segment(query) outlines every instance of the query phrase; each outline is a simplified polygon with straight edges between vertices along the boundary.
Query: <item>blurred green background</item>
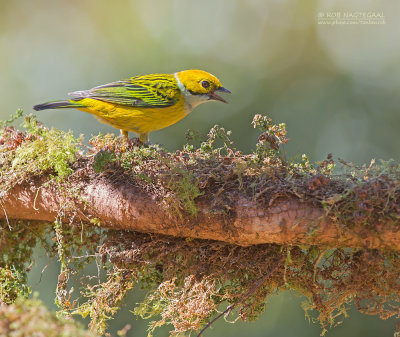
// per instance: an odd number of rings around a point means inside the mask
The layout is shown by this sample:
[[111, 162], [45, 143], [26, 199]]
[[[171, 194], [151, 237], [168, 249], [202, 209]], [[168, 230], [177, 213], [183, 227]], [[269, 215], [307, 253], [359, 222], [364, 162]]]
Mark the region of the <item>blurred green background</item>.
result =
[[[19, 107], [30, 113], [33, 105], [49, 100], [66, 98], [68, 92], [84, 89], [135, 75], [158, 72], [172, 72], [193, 68], [206, 70], [219, 77], [225, 87], [232, 91], [228, 105], [216, 102], [203, 105], [177, 124], [151, 134], [151, 142], [164, 144], [170, 151], [180, 148], [185, 141], [184, 134], [189, 127], [205, 133], [216, 123], [233, 131], [233, 140], [239, 150], [248, 151], [254, 149], [258, 134], [249, 125], [255, 113], [267, 114], [276, 122], [286, 122], [291, 141], [284, 148], [289, 159], [305, 153], [314, 161], [324, 159], [328, 154], [361, 164], [376, 158], [399, 160], [400, 156], [400, 91], [400, 2], [391, 0], [374, 1], [370, 0], [213, 0], [198, 1], [172, 0], [34, 0], [0, 0], [0, 86], [1, 100], [0, 119], [4, 119]], [[256, 323], [232, 325], [220, 322], [207, 332], [208, 336], [288, 336], [318, 336], [321, 330], [317, 325], [306, 322], [300, 304], [302, 299], [293, 294], [286, 293], [272, 298], [263, 317]], [[41, 111], [38, 118], [46, 125], [85, 134], [85, 139], [100, 132], [119, 132], [112, 128], [97, 122], [91, 115], [75, 110]], [[364, 316], [350, 309], [350, 317], [340, 326], [329, 331], [326, 336], [390, 336], [396, 322]], [[52, 309], [58, 269], [54, 260], [39, 281], [40, 270], [48, 263], [44, 255], [36, 264], [31, 274], [32, 288], [40, 291], [40, 295]], [[349, 13], [367, 13], [372, 12], [385, 16], [383, 24], [322, 24], [318, 18]], [[124, 309], [113, 322], [111, 331], [115, 332], [129, 322], [133, 327], [128, 336], [145, 336], [145, 325], [128, 312], [143, 294], [137, 293], [128, 298]], [[169, 335], [165, 330], [158, 335]]]

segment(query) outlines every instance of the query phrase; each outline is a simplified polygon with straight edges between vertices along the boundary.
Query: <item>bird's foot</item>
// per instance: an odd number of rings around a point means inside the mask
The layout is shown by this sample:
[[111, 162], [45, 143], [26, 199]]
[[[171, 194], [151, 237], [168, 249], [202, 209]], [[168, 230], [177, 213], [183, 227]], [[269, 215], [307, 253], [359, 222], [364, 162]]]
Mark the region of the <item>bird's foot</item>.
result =
[[148, 147], [152, 144], [149, 142], [144, 142], [142, 141], [138, 138], [130, 138], [124, 137], [123, 140], [125, 144], [126, 149], [129, 150], [133, 149], [136, 147], [141, 147], [143, 146]]

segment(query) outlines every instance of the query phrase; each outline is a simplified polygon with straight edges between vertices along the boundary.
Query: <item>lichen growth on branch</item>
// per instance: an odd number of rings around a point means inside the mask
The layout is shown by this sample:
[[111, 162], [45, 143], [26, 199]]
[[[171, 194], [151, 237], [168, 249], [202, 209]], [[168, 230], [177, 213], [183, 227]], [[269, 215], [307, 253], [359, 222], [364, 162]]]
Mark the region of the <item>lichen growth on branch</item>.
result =
[[[45, 182], [62, 190], [68, 202], [61, 206], [55, 226], [47, 227], [27, 222], [2, 221], [0, 266], [1, 300], [10, 304], [20, 297], [27, 296], [27, 292], [18, 292], [17, 288], [25, 284], [34, 245], [41, 243], [50, 254], [57, 255], [62, 264], [57, 287], [57, 302], [63, 315], [91, 316], [91, 329], [103, 334], [106, 330], [107, 322], [117, 311], [124, 297], [136, 284], [148, 291], [145, 301], [132, 310], [138, 315], [151, 320], [149, 332], [164, 324], [172, 325], [172, 333], [198, 331], [213, 318], [221, 307], [238, 303], [237, 312], [230, 314], [244, 320], [256, 320], [265, 309], [267, 297], [281, 290], [293, 289], [306, 297], [304, 308], [307, 316], [319, 321], [323, 329], [337, 324], [345, 317], [348, 305], [353, 301], [361, 312], [377, 315], [384, 319], [398, 314], [400, 307], [400, 269], [398, 250], [356, 249], [337, 247], [258, 245], [243, 247], [216, 241], [180, 238], [98, 229], [99, 219], [88, 217], [87, 223], [75, 223], [74, 203], [84, 203], [90, 211], [90, 205], [80, 198], [79, 187], [76, 183], [83, 169], [88, 176], [101, 176], [137, 186], [151, 195], [153, 201], [174, 218], [196, 220], [199, 202], [208, 201], [214, 212], [225, 218], [228, 231], [231, 217], [236, 213], [231, 196], [238, 192], [266, 208], [280, 198], [295, 197], [324, 208], [327, 216], [344, 230], [358, 226], [378, 231], [380, 225], [400, 226], [400, 166], [392, 161], [360, 167], [343, 162], [336, 163], [330, 154], [326, 160], [312, 164], [304, 154], [299, 162], [288, 162], [281, 157], [280, 147], [288, 141], [285, 124], [275, 125], [268, 117], [257, 115], [252, 124], [262, 131], [253, 153], [244, 154], [234, 148], [230, 132], [217, 125], [204, 137], [191, 130], [188, 135], [201, 145], [186, 144], [182, 150], [171, 153], [156, 145], [144, 146], [134, 141], [128, 144], [120, 138], [103, 134], [90, 140], [91, 147], [85, 154], [79, 141], [70, 134], [41, 126], [33, 116], [25, 118], [26, 131], [22, 132], [3, 124], [0, 136], [0, 199], [15, 184], [48, 174], [52, 177]], [[95, 261], [106, 281], [94, 278], [83, 279], [82, 292], [72, 291], [68, 283], [83, 267]], [[277, 262], [280, 266], [253, 292], [249, 292]], [[53, 242], [44, 238], [55, 237]]]

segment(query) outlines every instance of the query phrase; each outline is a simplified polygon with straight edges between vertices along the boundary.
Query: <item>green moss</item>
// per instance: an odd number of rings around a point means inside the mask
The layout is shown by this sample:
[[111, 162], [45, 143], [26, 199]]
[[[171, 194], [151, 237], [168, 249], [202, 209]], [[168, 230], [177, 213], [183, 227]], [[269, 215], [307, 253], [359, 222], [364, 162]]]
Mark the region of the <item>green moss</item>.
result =
[[0, 267], [0, 304], [10, 304], [15, 302], [18, 297], [22, 297], [26, 298], [30, 295], [30, 290], [26, 283], [26, 275], [24, 271], [17, 270], [15, 266], [10, 268], [8, 266], [4, 267]]
[[21, 132], [7, 125], [23, 115], [22, 110], [18, 110], [15, 116], [12, 116], [9, 120], [0, 123], [3, 126], [0, 132], [0, 197], [10, 188], [15, 184], [22, 182], [29, 177], [41, 175], [44, 172], [49, 172], [56, 181], [62, 181], [67, 176], [72, 173], [71, 164], [75, 161], [80, 150], [79, 140], [74, 137], [71, 132], [66, 132], [56, 129], [49, 129], [43, 126], [39, 123], [34, 115], [25, 116], [23, 126], [26, 132]]
[[99, 151], [95, 156], [94, 158], [93, 167], [96, 173], [100, 173], [104, 171], [108, 165], [114, 161], [115, 161], [116, 157], [114, 153], [107, 151]]
[[90, 142], [99, 150], [94, 157], [93, 169], [98, 173], [103, 172], [107, 168], [111, 171], [123, 170], [122, 174], [128, 179], [136, 178], [138, 183], [146, 190], [150, 190], [161, 199], [161, 205], [173, 215], [181, 217], [183, 214], [193, 216], [197, 216], [197, 208], [195, 203], [195, 199], [203, 194], [199, 188], [196, 176], [176, 161], [176, 157], [170, 155], [157, 145], [145, 145], [147, 146], [128, 145], [109, 135], [95, 137]]
[[35, 116], [26, 116], [24, 126], [32, 137], [30, 141], [23, 142], [15, 151], [11, 166], [12, 170], [19, 172], [23, 170], [30, 172], [32, 174], [38, 174], [48, 170], [52, 170], [56, 173], [56, 178], [61, 180], [73, 172], [69, 165], [76, 159], [76, 153], [80, 150], [77, 145], [79, 140], [74, 137], [71, 132], [66, 132], [56, 129], [47, 129], [39, 124]]
[[167, 183], [167, 187], [174, 192], [174, 194], [166, 198], [165, 201], [172, 214], [181, 215], [182, 210], [191, 216], [196, 216], [198, 212], [197, 207], [195, 203], [195, 199], [203, 194], [200, 190], [198, 186], [198, 182], [193, 173], [189, 172], [178, 167], [172, 167], [169, 173], [169, 180]]

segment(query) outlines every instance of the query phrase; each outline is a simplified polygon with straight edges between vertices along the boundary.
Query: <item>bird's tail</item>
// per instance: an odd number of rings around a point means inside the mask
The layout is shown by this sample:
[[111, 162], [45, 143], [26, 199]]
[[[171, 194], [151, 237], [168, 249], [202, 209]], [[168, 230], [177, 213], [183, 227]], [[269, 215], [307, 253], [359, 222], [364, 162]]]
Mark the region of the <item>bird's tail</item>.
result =
[[72, 108], [83, 108], [87, 107], [83, 105], [78, 102], [70, 101], [64, 100], [66, 101], [52, 101], [41, 104], [36, 105], [32, 108], [37, 111], [49, 109], [53, 109]]

